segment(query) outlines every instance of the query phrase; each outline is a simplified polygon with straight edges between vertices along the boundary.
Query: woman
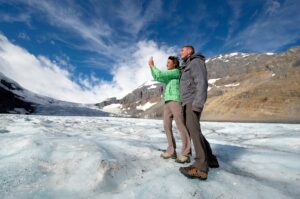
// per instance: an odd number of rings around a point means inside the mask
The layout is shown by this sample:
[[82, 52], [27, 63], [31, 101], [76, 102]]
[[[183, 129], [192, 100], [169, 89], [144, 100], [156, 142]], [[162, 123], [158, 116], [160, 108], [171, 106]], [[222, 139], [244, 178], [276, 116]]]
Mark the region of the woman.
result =
[[[182, 111], [181, 100], [179, 92], [179, 84], [180, 72], [178, 68], [179, 64], [178, 57], [170, 56], [167, 61], [167, 71], [161, 71], [155, 67], [154, 62], [152, 56], [149, 60], [148, 63], [151, 69], [151, 73], [154, 79], [159, 82], [166, 84], [164, 92], [164, 115], [163, 119], [164, 125], [164, 129], [166, 133], [168, 143], [168, 147], [166, 151], [161, 155], [162, 158], [167, 159], [171, 158], [175, 159], [176, 157], [176, 162], [181, 163], [189, 163], [190, 159], [189, 154], [190, 156], [191, 147], [189, 134], [184, 124], [183, 119]], [[176, 151], [176, 143], [173, 135], [172, 128], [172, 121], [174, 117], [176, 125], [179, 130], [182, 141], [182, 149], [181, 154], [177, 158]]]

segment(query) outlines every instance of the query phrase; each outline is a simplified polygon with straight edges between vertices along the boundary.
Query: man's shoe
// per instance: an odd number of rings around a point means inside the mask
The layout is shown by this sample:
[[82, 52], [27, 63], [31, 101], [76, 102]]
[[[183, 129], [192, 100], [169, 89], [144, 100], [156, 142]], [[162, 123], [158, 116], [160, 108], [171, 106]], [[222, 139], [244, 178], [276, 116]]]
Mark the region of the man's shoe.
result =
[[189, 156], [181, 155], [177, 157], [175, 161], [175, 162], [183, 164], [186, 163], [190, 163], [190, 157]]
[[217, 159], [216, 156], [214, 156], [208, 160], [208, 166], [211, 168], [219, 168], [219, 164]]
[[161, 157], [165, 159], [169, 159], [169, 158], [173, 159], [177, 159], [175, 158], [177, 157], [175, 153], [171, 154], [167, 152], [165, 152], [161, 154]]
[[205, 172], [201, 171], [194, 166], [192, 164], [191, 166], [185, 167], [180, 167], [179, 170], [182, 174], [189, 178], [193, 178], [191, 179], [197, 178], [201, 180], [206, 180], [208, 176], [209, 175]]

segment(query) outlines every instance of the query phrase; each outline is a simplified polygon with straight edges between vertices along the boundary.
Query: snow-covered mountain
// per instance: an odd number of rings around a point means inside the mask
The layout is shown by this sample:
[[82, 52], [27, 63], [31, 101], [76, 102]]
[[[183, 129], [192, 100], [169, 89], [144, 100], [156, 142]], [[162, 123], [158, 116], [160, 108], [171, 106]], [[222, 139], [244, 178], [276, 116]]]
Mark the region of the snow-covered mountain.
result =
[[121, 99], [111, 98], [104, 101], [100, 103], [96, 104], [101, 110], [108, 112], [121, 114], [126, 115], [129, 117], [143, 117], [145, 118], [150, 117], [152, 118], [161, 117], [161, 112], [152, 110], [160, 109], [162, 105], [161, 99], [163, 90], [164, 89], [162, 84], [158, 82], [154, 81], [147, 81], [141, 85], [136, 89]]
[[[220, 55], [207, 59], [206, 63], [209, 81], [208, 94], [208, 100], [205, 107], [202, 119], [206, 120], [245, 121], [300, 122], [300, 47], [293, 47], [286, 51], [278, 54], [270, 53], [232, 53]], [[163, 107], [162, 95], [163, 89], [163, 85], [156, 82], [146, 82], [146, 83], [130, 93], [122, 99], [118, 100], [114, 98], [101, 103], [97, 104], [102, 110], [115, 111], [135, 117], [150, 118], [158, 118], [162, 116]]]
[[[51, 198], [61, 199], [78, 198], [100, 199], [104, 198], [129, 199], [139, 198], [154, 199], [161, 198], [165, 199], [188, 198], [202, 199], [225, 198], [254, 199], [252, 198], [277, 199], [299, 198], [300, 192], [300, 124], [221, 123], [211, 122], [202, 122], [202, 129], [220, 163], [220, 169], [210, 169], [208, 178], [205, 182], [195, 179], [188, 179], [179, 172], [179, 167], [189, 164], [180, 165], [173, 160], [163, 160], [160, 155], [167, 146], [167, 142], [163, 129], [162, 121], [126, 118], [37, 116], [33, 115], [4, 115], [0, 116], [0, 191], [1, 199], [30, 198], [38, 199]], [[181, 149], [180, 135], [175, 127], [174, 134], [177, 144], [177, 152]]]
[[34, 93], [24, 88], [17, 83], [0, 72], [0, 113], [15, 113], [28, 114], [51, 115], [68, 115], [97, 116], [106, 116], [110, 114], [101, 111], [93, 105], [89, 105], [81, 104], [66, 102], [43, 96]]

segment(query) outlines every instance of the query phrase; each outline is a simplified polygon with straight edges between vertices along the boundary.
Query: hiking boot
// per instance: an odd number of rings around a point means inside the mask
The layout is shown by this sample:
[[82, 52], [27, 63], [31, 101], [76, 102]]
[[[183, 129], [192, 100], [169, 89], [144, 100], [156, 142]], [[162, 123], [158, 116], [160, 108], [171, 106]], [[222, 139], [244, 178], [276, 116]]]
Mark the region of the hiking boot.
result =
[[219, 164], [217, 159], [216, 156], [214, 156], [208, 159], [208, 166], [211, 168], [219, 168]]
[[192, 166], [184, 167], [180, 167], [179, 170], [181, 173], [187, 177], [192, 179], [197, 178], [201, 180], [206, 180], [208, 176], [207, 172], [200, 171], [200, 170], [195, 167], [196, 166], [190, 165]]
[[170, 159], [168, 158], [175, 159], [176, 159], [177, 155], [176, 157], [176, 153], [171, 154], [167, 152], [165, 152], [161, 154], [161, 157], [165, 159]]
[[175, 161], [175, 162], [183, 164], [186, 163], [190, 163], [190, 157], [189, 156], [181, 155], [177, 157]]

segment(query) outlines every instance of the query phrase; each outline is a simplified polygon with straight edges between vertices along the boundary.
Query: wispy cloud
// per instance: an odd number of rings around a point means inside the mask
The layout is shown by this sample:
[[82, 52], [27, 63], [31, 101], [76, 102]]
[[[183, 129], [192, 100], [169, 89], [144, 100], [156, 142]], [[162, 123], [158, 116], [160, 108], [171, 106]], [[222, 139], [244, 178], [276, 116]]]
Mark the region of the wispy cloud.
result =
[[28, 37], [27, 33], [23, 32], [21, 32], [18, 34], [18, 38], [29, 41], [31, 40], [29, 36]]
[[104, 54], [109, 48], [109, 44], [106, 44], [104, 40], [107, 36], [108, 38], [111, 33], [111, 27], [104, 22], [101, 21], [101, 19], [90, 19], [90, 23], [85, 23], [80, 17], [81, 11], [76, 9], [71, 3], [67, 3], [59, 2], [55, 3], [52, 1], [46, 1], [32, 0], [25, 3], [30, 6], [35, 10], [37, 10], [44, 14], [49, 23], [53, 26], [56, 26], [65, 30], [67, 30], [86, 41], [93, 49], [100, 49], [96, 51]]
[[[52, 26], [59, 28], [63, 32], [67, 30], [68, 34], [60, 34], [61, 39], [74, 46], [84, 50], [95, 52], [103, 56], [110, 57], [116, 50], [121, 51], [124, 49], [123, 54], [129, 51], [123, 48], [130, 46], [132, 42], [136, 42], [136, 36], [153, 20], [157, 19], [162, 11], [162, 4], [161, 0], [157, 0], [151, 1], [141, 4], [140, 1], [129, 0], [123, 1], [118, 1], [118, 3], [89, 1], [94, 7], [90, 7], [88, 11], [93, 14], [89, 14], [73, 0], [63, 1], [47, 1], [33, 0], [27, 1], [13, 0], [14, 3], [30, 7], [31, 14], [46, 21]], [[105, 16], [97, 10], [109, 13], [109, 17]], [[122, 36], [126, 31], [131, 36]], [[114, 24], [111, 23], [117, 23], [118, 25]]]
[[241, 31], [231, 39], [225, 43], [224, 48], [228, 48], [247, 51], [275, 51], [286, 45], [294, 42], [299, 39], [300, 31], [300, 26], [297, 25], [300, 24], [299, 2], [296, 0], [287, 0], [282, 3], [282, 5], [279, 1], [271, 1], [267, 1], [262, 11], [251, 24]]
[[31, 19], [31, 17], [29, 13], [23, 13], [16, 15], [15, 14], [13, 15], [5, 13], [0, 13], [0, 22], [9, 22], [7, 23], [22, 22], [27, 23], [29, 26]]
[[127, 0], [125, 0], [120, 2], [119, 6], [117, 6], [116, 13], [116, 17], [118, 17], [124, 24], [125, 30], [133, 35], [137, 34], [146, 27], [147, 27], [148, 23], [155, 19], [159, 17], [162, 11], [162, 2], [163, 1], [159, 0], [148, 1], [146, 6], [143, 6], [141, 2], [139, 1]]
[[238, 1], [237, 1], [232, 0], [228, 1], [228, 5], [229, 3], [231, 10], [232, 8], [231, 17], [229, 18], [228, 25], [228, 31], [227, 36], [225, 41], [227, 42], [228, 41], [231, 39], [232, 39], [232, 35], [237, 29], [237, 27], [240, 21], [239, 20], [239, 19], [241, 15], [242, 10], [241, 5], [242, 7], [242, 2]]

